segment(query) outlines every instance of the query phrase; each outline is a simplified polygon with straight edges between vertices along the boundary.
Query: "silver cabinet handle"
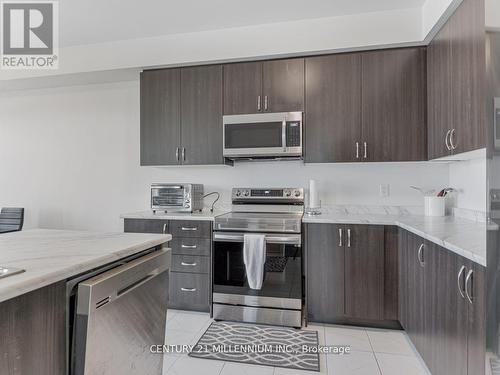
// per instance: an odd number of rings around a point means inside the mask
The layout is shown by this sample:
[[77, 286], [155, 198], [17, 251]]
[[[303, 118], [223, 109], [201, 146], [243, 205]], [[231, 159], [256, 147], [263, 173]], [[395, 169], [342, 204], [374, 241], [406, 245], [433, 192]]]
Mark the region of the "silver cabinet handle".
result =
[[359, 153], [360, 149], [359, 151], [359, 142], [356, 142], [356, 159], [359, 159], [359, 155], [360, 157]]
[[339, 247], [342, 247], [343, 245], [343, 229], [341, 228], [339, 228]]
[[456, 129], [452, 129], [450, 133], [449, 139], [449, 143], [451, 147], [452, 150], [455, 150], [457, 146], [454, 142], [455, 135], [456, 133]]
[[197, 247], [197, 245], [187, 245], [181, 244], [181, 248], [194, 249], [198, 248]]
[[463, 287], [462, 289], [462, 282], [461, 282], [463, 274], [466, 269], [466, 267], [464, 266], [462, 266], [459, 271], [457, 277], [457, 284], [459, 292], [462, 298], [465, 298], [464, 289]]
[[181, 287], [181, 291], [188, 292], [194, 292], [198, 289], [194, 288], [187, 288]]
[[445, 137], [445, 143], [447, 150], [451, 151], [451, 148], [449, 140], [450, 135], [451, 131], [452, 130], [448, 130]]
[[[468, 300], [470, 304], [473, 304], [473, 296], [471, 283], [474, 281], [472, 280], [473, 274], [473, 270], [469, 270], [469, 271], [467, 274], [465, 282], [465, 293]], [[469, 294], [469, 290], [470, 288], [470, 292]]]
[[351, 229], [347, 229], [347, 247], [349, 247], [350, 249], [351, 245]]
[[181, 230], [184, 231], [197, 231], [198, 227], [181, 227]]
[[186, 150], [184, 146], [182, 149], [182, 161], [185, 161], [186, 159]]
[[364, 159], [368, 158], [367, 157], [367, 142], [364, 142]]
[[267, 111], [268, 109], [268, 96], [266, 96], [268, 95], [264, 96], [264, 110]]
[[195, 266], [198, 264], [196, 263], [191, 263], [181, 262], [181, 265], [184, 266]]
[[257, 100], [257, 110], [260, 111], [261, 111], [261, 97], [262, 96], [258, 95]]
[[425, 264], [423, 254], [424, 246], [423, 242], [418, 249], [417, 257], [419, 262], [422, 267], [424, 267]]
[[176, 158], [176, 160], [179, 161], [179, 147], [176, 148], [176, 154], [175, 152]]
[[163, 234], [166, 234], [167, 223], [164, 223], [162, 231]]

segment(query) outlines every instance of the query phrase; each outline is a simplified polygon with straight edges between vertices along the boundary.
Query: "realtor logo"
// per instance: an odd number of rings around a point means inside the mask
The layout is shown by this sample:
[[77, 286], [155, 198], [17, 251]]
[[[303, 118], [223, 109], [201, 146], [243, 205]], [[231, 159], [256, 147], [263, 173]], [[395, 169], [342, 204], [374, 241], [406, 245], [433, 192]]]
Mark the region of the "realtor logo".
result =
[[1, 61], [0, 68], [5, 69], [56, 69], [58, 65], [58, 3], [54, 1], [29, 2], [16, 0], [6, 0], [0, 2], [0, 19], [2, 24], [1, 31]]

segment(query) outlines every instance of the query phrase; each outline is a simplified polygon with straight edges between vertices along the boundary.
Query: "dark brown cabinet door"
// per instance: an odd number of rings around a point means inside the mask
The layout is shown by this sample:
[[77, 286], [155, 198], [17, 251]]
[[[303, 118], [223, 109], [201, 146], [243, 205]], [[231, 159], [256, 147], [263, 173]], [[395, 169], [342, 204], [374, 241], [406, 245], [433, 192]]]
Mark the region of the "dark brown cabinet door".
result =
[[384, 271], [384, 319], [397, 321], [399, 317], [399, 292], [398, 288], [399, 278], [399, 255], [400, 257], [398, 237], [399, 231], [397, 226], [386, 226], [384, 236], [384, 246], [385, 250]]
[[332, 323], [344, 317], [344, 248], [343, 244], [340, 240], [340, 234], [339, 230], [343, 230], [344, 226], [331, 224], [306, 224], [306, 245], [305, 249], [306, 259], [306, 280], [307, 289], [306, 293], [308, 320], [316, 322], [323, 322]]
[[398, 241], [399, 253], [399, 282], [398, 286], [399, 294], [399, 320], [402, 327], [407, 330], [409, 326], [408, 316], [409, 294], [409, 289], [408, 266], [409, 260], [408, 249], [408, 232], [405, 230], [399, 229]]
[[453, 153], [459, 153], [485, 147], [486, 143], [486, 129], [484, 111], [486, 84], [486, 64], [485, 41], [485, 11], [484, 0], [464, 0], [450, 20], [451, 34], [451, 83], [452, 101], [451, 111], [453, 116], [451, 126], [452, 132], [450, 141], [454, 149]]
[[223, 68], [224, 74], [224, 115], [241, 114], [248, 114], [263, 111], [262, 82], [262, 62], [249, 62], [245, 63], [226, 64]]
[[345, 315], [350, 318], [354, 318], [376, 320], [384, 320], [384, 227], [373, 225], [347, 225], [345, 237]]
[[486, 322], [486, 269], [482, 266], [469, 261], [469, 271], [472, 270], [472, 274], [469, 277], [467, 285], [467, 293], [471, 296], [472, 302], [468, 301], [468, 338], [467, 342], [468, 350], [468, 374], [481, 374], [485, 373], [485, 362]]
[[452, 104], [451, 79], [451, 30], [450, 23], [447, 23], [440, 31], [432, 41], [428, 47], [427, 52], [427, 70], [428, 92], [427, 100], [428, 104], [428, 155], [429, 159], [435, 159], [444, 156], [449, 155], [451, 152], [448, 138], [452, 121], [452, 113], [451, 108]]
[[467, 375], [467, 302], [463, 291], [467, 269], [463, 258], [441, 247], [429, 243], [425, 246], [433, 248], [435, 252], [435, 264], [432, 268], [432, 278], [433, 282], [429, 284], [427, 292], [434, 296], [431, 300], [432, 304], [426, 307], [429, 311], [429, 322], [432, 326], [427, 336], [428, 347], [432, 352], [426, 354], [429, 367], [436, 374], [448, 374]]
[[484, 113], [484, 105], [486, 86], [485, 59], [484, 0], [464, 0], [433, 40], [428, 47], [428, 132], [429, 160], [453, 154], [486, 147], [486, 129]]
[[287, 59], [285, 60], [273, 60], [263, 62], [263, 110], [267, 112], [279, 112], [304, 111], [304, 59]]
[[425, 263], [420, 263], [421, 246], [424, 247], [424, 241], [417, 236], [411, 233], [407, 233], [407, 240], [406, 244], [407, 250], [407, 254], [406, 258], [407, 264], [406, 270], [407, 274], [407, 294], [406, 298], [407, 304], [406, 312], [407, 314], [406, 319], [407, 319], [405, 328], [410, 338], [419, 352], [423, 355], [426, 350], [424, 336], [424, 324], [425, 319], [424, 314], [425, 309], [424, 304], [424, 291], [425, 269]]
[[[361, 125], [361, 54], [342, 54], [336, 55], [307, 58], [305, 62], [305, 94], [306, 100], [305, 123], [305, 161], [310, 163], [347, 162], [359, 160], [360, 153]], [[358, 149], [355, 148], [358, 141]]]
[[425, 49], [421, 48], [400, 49], [370, 52], [362, 54], [362, 130], [363, 144], [362, 151], [363, 159], [367, 161], [418, 161], [427, 159], [426, 112], [426, 74]]
[[182, 164], [200, 165], [207, 164], [223, 164], [222, 147], [222, 65], [214, 65], [188, 68], [181, 69], [181, 145], [182, 149], [181, 154]]
[[175, 165], [179, 163], [178, 154], [178, 148], [180, 144], [180, 69], [167, 69], [165, 70], [159, 70], [145, 71], [141, 73], [140, 94], [140, 149], [141, 165]]

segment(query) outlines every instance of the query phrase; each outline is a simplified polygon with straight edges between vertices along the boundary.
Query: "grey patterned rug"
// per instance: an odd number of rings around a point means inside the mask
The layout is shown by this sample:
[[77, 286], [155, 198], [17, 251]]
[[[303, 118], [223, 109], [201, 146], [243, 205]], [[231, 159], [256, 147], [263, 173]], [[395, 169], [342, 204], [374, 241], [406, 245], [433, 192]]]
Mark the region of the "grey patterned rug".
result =
[[189, 356], [194, 357], [244, 363], [313, 371], [320, 371], [319, 364], [319, 354], [314, 351], [310, 351], [306, 348], [316, 348], [319, 344], [317, 331], [298, 330], [290, 328], [220, 321], [213, 322], [194, 347]]

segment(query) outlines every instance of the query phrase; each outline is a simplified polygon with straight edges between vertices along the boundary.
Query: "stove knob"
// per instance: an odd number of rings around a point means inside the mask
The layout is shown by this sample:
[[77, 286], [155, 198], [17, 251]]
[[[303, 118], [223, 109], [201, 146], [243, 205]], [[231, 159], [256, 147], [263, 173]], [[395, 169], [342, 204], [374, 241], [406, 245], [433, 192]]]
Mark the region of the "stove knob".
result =
[[236, 195], [237, 197], [241, 196], [241, 191], [239, 190], [236, 191]]
[[287, 190], [285, 192], [285, 196], [288, 197], [292, 196], [291, 195], [291, 191]]
[[250, 195], [249, 191], [248, 190], [244, 192], [244, 196], [247, 197]]
[[301, 192], [299, 190], [295, 190], [294, 193], [295, 197], [300, 197], [301, 196]]

